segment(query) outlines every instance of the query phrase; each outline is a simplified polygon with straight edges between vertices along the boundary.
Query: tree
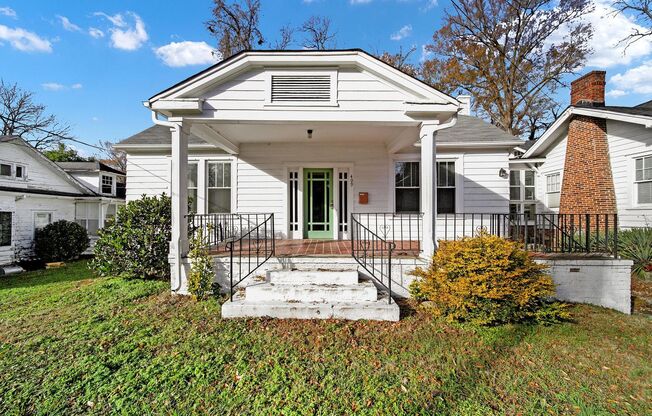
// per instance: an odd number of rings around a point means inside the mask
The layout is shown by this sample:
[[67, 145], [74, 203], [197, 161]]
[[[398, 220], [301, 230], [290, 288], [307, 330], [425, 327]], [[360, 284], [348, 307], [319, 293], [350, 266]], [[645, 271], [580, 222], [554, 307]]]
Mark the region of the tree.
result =
[[276, 50], [286, 50], [293, 43], [294, 33], [297, 30], [288, 24], [282, 27], [279, 31], [280, 38], [276, 40], [272, 48]]
[[317, 16], [311, 16], [307, 21], [303, 23], [299, 30], [305, 34], [305, 39], [303, 40], [302, 47], [311, 50], [323, 50], [335, 47], [335, 42], [336, 33], [331, 32], [330, 26], [331, 22], [329, 18]]
[[113, 167], [126, 173], [127, 163], [127, 155], [124, 151], [120, 151], [113, 148], [114, 143], [110, 141], [106, 140], [99, 143], [102, 148], [102, 154], [107, 159], [112, 162]]
[[614, 2], [613, 7], [619, 12], [624, 14], [627, 12], [631, 13], [638, 24], [644, 28], [643, 31], [635, 27], [634, 31], [623, 40], [628, 46], [637, 41], [643, 38], [652, 37], [652, 0], [618, 0]]
[[0, 134], [5, 135], [12, 135], [19, 136], [40, 150], [53, 146], [61, 141], [61, 136], [68, 136], [71, 127], [58, 121], [55, 116], [46, 113], [46, 107], [33, 101], [34, 93], [20, 89], [17, 84], [9, 85], [0, 80]]
[[[474, 107], [506, 132], [517, 135], [526, 134], [534, 137], [539, 128], [543, 109], [550, 108], [551, 98], [562, 83], [562, 78], [581, 68], [591, 50], [588, 44], [593, 32], [590, 25], [580, 19], [593, 9], [589, 0], [499, 0], [490, 2], [483, 0], [452, 0], [452, 11], [446, 11], [444, 18], [445, 25], [433, 35], [433, 43], [427, 47], [435, 56], [425, 67], [424, 78], [444, 92], [450, 93], [456, 90], [466, 91], [475, 97]], [[540, 122], [532, 123], [529, 119], [534, 113]]]
[[235, 0], [231, 1], [223, 0], [214, 0], [213, 18], [205, 23], [208, 30], [211, 33], [217, 38], [218, 48], [223, 58], [227, 58], [239, 52], [252, 49], [263, 44], [264, 40], [263, 36], [259, 28], [260, 0]]
[[404, 52], [402, 46], [397, 53], [391, 53], [386, 51], [379, 55], [377, 55], [377, 58], [395, 68], [409, 75], [417, 78], [421, 77], [422, 68], [409, 62], [408, 61], [409, 57], [417, 48], [413, 46], [408, 50]]
[[55, 148], [47, 150], [41, 151], [45, 156], [52, 161], [57, 162], [79, 162], [92, 161], [93, 157], [87, 158], [79, 155], [77, 150], [72, 148], [67, 147], [63, 142], [59, 142]]

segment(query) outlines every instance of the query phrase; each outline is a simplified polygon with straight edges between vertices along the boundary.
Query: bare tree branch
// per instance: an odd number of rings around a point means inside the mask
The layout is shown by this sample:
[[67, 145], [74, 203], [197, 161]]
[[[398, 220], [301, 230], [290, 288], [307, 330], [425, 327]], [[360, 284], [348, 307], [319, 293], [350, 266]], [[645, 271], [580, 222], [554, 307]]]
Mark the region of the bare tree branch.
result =
[[260, 0], [214, 0], [213, 18], [205, 23], [208, 30], [211, 33], [217, 38], [218, 48], [223, 58], [227, 58], [243, 50], [249, 50], [258, 47], [265, 42], [259, 27]]
[[620, 41], [626, 45], [626, 49], [638, 40], [652, 36], [652, 0], [618, 0], [613, 3], [613, 6], [618, 12], [623, 14], [630, 13], [638, 25], [644, 28], [643, 30], [635, 28], [631, 34]]
[[333, 48], [335, 47], [335, 43], [336, 33], [331, 32], [330, 26], [331, 22], [328, 17], [312, 16], [301, 26], [299, 30], [304, 33], [306, 37], [301, 45], [306, 49], [317, 50], [323, 50]]

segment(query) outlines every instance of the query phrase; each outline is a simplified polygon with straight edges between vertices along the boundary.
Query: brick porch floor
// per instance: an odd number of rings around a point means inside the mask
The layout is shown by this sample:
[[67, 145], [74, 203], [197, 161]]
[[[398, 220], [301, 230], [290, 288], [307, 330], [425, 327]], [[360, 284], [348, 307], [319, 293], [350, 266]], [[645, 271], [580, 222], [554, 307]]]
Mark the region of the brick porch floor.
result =
[[[276, 257], [311, 256], [338, 257], [351, 257], [351, 240], [279, 240], [275, 240], [275, 253]], [[414, 257], [419, 255], [419, 242], [415, 241], [398, 241], [394, 253], [395, 256], [407, 256]], [[213, 251], [212, 254], [219, 256], [224, 256], [229, 254], [221, 246], [220, 249]], [[247, 247], [243, 247], [243, 255], [248, 249]], [[252, 252], [256, 251], [252, 247]]]

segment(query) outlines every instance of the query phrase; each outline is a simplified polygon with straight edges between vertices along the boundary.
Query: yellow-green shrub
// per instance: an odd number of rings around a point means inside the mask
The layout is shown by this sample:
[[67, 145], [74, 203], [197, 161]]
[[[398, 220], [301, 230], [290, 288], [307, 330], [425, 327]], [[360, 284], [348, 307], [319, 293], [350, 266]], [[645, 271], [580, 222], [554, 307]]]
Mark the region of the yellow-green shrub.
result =
[[427, 269], [418, 268], [412, 273], [417, 277], [410, 287], [411, 292], [417, 300], [427, 300], [427, 308], [435, 314], [444, 316], [451, 320], [484, 325], [526, 321], [553, 322], [568, 318], [568, 314], [562, 304], [548, 302], [548, 298], [554, 294], [554, 284], [550, 276], [545, 273], [546, 266], [535, 263], [528, 253], [517, 243], [481, 231], [477, 237], [463, 239], [455, 241], [440, 241], [440, 245]]
[[203, 229], [198, 229], [190, 241], [191, 249], [188, 256], [191, 263], [190, 271], [188, 277], [188, 290], [195, 300], [206, 300], [212, 291], [216, 289], [213, 284], [214, 275], [211, 257], [206, 243], [203, 236]]

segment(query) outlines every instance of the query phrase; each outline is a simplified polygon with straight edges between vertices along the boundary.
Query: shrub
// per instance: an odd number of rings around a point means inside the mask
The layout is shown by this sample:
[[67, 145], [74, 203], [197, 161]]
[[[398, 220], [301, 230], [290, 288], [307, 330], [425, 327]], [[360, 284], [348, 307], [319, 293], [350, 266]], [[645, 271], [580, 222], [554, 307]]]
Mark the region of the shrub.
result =
[[77, 223], [64, 220], [60, 220], [49, 224], [36, 232], [34, 243], [37, 257], [47, 262], [62, 261], [70, 260], [78, 258], [88, 247], [90, 242], [86, 229]]
[[620, 231], [618, 237], [619, 255], [623, 258], [628, 259], [633, 261], [632, 273], [638, 277], [645, 277], [646, 273], [652, 271], [652, 228], [646, 227]]
[[442, 241], [427, 270], [417, 268], [413, 273], [417, 278], [410, 287], [411, 293], [422, 299], [427, 299], [428, 310], [454, 321], [485, 325], [492, 325], [513, 322], [533, 321], [550, 323], [568, 318], [568, 314], [562, 304], [548, 302], [548, 298], [554, 294], [554, 284], [550, 276], [545, 273], [546, 266], [535, 263], [528, 253], [519, 247], [519, 243], [503, 239], [481, 231], [477, 237], [463, 239], [455, 241]]
[[219, 287], [213, 288], [212, 284], [214, 277], [212, 262], [206, 243], [203, 236], [203, 230], [198, 228], [190, 242], [191, 248], [189, 255], [189, 259], [191, 263], [190, 272], [188, 278], [188, 290], [193, 297], [197, 300], [205, 300], [213, 290], [219, 291]]
[[119, 208], [114, 219], [109, 221], [107, 225], [98, 232], [99, 238], [94, 249], [95, 258], [91, 263], [91, 268], [100, 275], [117, 275], [129, 278], [140, 278], [144, 279], [159, 278], [169, 278], [170, 272], [168, 261], [169, 243], [171, 236], [171, 199], [164, 194], [159, 197], [148, 197], [144, 196], [138, 200], [131, 201]]

